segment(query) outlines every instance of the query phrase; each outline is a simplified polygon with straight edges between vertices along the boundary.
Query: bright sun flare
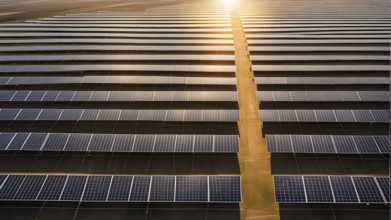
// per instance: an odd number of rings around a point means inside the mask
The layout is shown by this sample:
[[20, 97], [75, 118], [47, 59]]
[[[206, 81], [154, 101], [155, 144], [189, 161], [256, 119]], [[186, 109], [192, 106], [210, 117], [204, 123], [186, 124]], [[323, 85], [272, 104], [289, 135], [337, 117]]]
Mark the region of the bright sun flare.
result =
[[234, 7], [236, 3], [236, 0], [220, 0], [225, 6], [225, 7], [229, 9]]

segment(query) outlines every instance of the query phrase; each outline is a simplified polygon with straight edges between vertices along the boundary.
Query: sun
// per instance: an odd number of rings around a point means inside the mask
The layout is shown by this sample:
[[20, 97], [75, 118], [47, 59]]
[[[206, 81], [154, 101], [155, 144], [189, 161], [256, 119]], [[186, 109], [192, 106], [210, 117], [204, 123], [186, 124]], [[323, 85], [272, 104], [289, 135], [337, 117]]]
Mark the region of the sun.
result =
[[220, 0], [221, 3], [225, 5], [224, 6], [228, 9], [233, 9], [231, 8], [235, 7], [236, 3], [236, 0]]

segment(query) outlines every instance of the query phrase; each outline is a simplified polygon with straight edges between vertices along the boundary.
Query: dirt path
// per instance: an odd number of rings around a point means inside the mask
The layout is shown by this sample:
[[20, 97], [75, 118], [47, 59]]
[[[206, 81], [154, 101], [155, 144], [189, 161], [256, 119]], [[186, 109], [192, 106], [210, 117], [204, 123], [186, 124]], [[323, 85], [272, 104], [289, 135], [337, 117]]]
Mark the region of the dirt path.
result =
[[279, 213], [278, 206], [274, 200], [274, 192], [270, 164], [270, 154], [267, 152], [265, 139], [262, 138], [262, 125], [258, 115], [259, 108], [256, 96], [256, 86], [253, 81], [254, 76], [252, 71], [245, 36], [240, 19], [236, 10], [231, 10], [231, 19], [235, 48], [235, 57], [238, 97], [239, 95], [240, 120], [239, 124], [241, 147], [239, 155], [239, 160], [242, 178], [243, 202], [241, 208], [241, 219], [266, 219], [270, 220], [279, 219]]

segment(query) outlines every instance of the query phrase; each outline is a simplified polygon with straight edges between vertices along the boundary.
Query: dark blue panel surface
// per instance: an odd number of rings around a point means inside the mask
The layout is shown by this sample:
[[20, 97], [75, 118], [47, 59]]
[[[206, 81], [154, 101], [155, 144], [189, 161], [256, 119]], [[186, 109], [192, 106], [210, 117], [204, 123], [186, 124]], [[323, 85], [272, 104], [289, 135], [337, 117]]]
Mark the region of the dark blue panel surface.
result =
[[174, 199], [178, 202], [180, 201], [187, 202], [191, 201], [194, 202], [207, 202], [208, 200], [208, 193], [207, 176], [177, 176], [176, 179], [176, 199]]
[[14, 200], [35, 200], [46, 178], [46, 176], [40, 175], [28, 175], [23, 182], [14, 198]]
[[125, 135], [117, 134], [114, 141], [113, 148], [113, 152], [132, 152], [133, 145], [134, 143], [135, 135]]
[[215, 135], [215, 152], [239, 152], [239, 137], [236, 135]]
[[150, 195], [149, 201], [169, 201], [173, 202], [174, 200], [174, 193], [175, 177], [173, 176], [153, 176], [152, 179], [152, 183]]
[[153, 152], [153, 149], [155, 141], [155, 135], [137, 135], [134, 146], [133, 151], [134, 152]]
[[110, 189], [109, 195], [108, 197], [108, 201], [128, 201], [130, 193], [133, 176], [114, 176], [112, 182]]
[[40, 150], [46, 138], [47, 134], [45, 133], [31, 133], [29, 137], [25, 143], [22, 149], [25, 150], [33, 150], [37, 151]]
[[44, 150], [49, 151], [61, 151], [63, 150], [66, 143], [70, 134], [66, 134], [52, 133], [54, 134], [50, 134], [43, 148]]
[[312, 139], [315, 152], [316, 153], [336, 153], [331, 137], [327, 135], [315, 135], [311, 136]]
[[354, 141], [359, 152], [359, 153], [364, 154], [377, 154], [381, 153], [374, 140], [372, 136], [353, 136]]
[[65, 151], [86, 151], [87, 148], [90, 142], [91, 136], [91, 134], [71, 134], [69, 138], [65, 147]]
[[39, 194], [37, 198], [37, 200], [59, 200], [61, 194], [66, 182], [67, 176], [51, 175], [49, 175], [45, 182], [45, 183]]
[[195, 135], [194, 148], [194, 152], [213, 152], [213, 136], [211, 135], [197, 135], [196, 137]]
[[241, 188], [240, 177], [238, 176], [210, 176], [209, 178], [210, 202], [240, 202], [241, 200]]
[[337, 149], [337, 153], [344, 154], [357, 154], [358, 152], [351, 136], [333, 136], [334, 141], [336, 149]]
[[305, 203], [306, 201], [304, 189], [303, 181], [301, 176], [275, 176], [274, 179], [275, 194], [276, 198], [276, 202], [281, 203]]
[[292, 138], [292, 142], [293, 148], [295, 153], [313, 153], [314, 151], [312, 146], [311, 137], [308, 135], [292, 135], [291, 138]]
[[310, 204], [311, 202], [318, 203], [330, 203], [334, 202], [332, 192], [330, 185], [329, 180], [327, 176], [304, 176], [304, 182], [307, 196], [307, 200]]
[[155, 143], [154, 152], [174, 152], [175, 144], [176, 140], [176, 136], [174, 135], [157, 135]]
[[106, 200], [108, 193], [111, 180], [111, 176], [89, 176], [83, 197], [82, 201], [106, 201]]
[[81, 199], [85, 184], [86, 184], [87, 176], [69, 176], [67, 180], [66, 184], [61, 197], [60, 200], [67, 201], [80, 201]]
[[383, 194], [385, 198], [389, 203], [390, 200], [390, 183], [389, 178], [385, 177], [383, 178], [379, 177], [375, 179], [377, 180], [377, 181]]
[[8, 146], [12, 140], [13, 138], [16, 134], [14, 133], [1, 133], [0, 136], [0, 150], [5, 150]]
[[134, 176], [133, 179], [132, 189], [131, 190], [130, 201], [138, 201], [143, 202], [148, 201], [149, 190], [150, 186], [150, 176]]
[[360, 202], [365, 203], [383, 203], [384, 201], [378, 188], [373, 177], [353, 177], [353, 180], [356, 187], [357, 193], [360, 199]]
[[88, 147], [88, 151], [100, 151], [107, 152], [111, 151], [111, 150], [113, 143], [114, 138], [114, 134], [94, 134], [92, 138]]
[[332, 176], [330, 178], [335, 198], [336, 203], [357, 203], [358, 201], [357, 195], [354, 188], [351, 178], [352, 177]]
[[177, 141], [176, 145], [175, 152], [193, 152], [193, 135], [178, 135], [177, 137]]
[[390, 142], [388, 137], [384, 136], [374, 136], [374, 139], [377, 144], [377, 145], [382, 153], [384, 153], [388, 154], [390, 151]]
[[0, 200], [12, 200], [20, 188], [21, 184], [22, 184], [26, 177], [25, 175], [9, 175], [5, 182], [0, 190]]

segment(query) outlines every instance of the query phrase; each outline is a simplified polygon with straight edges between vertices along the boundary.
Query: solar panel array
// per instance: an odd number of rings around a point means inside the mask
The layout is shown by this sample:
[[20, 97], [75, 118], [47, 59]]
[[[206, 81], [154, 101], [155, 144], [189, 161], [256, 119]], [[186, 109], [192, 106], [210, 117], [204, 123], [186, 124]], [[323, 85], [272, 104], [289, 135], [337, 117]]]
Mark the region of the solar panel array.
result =
[[239, 176], [142, 176], [90, 175], [0, 175], [0, 201], [72, 201], [95, 202], [177, 202], [222, 203], [237, 203], [241, 201], [241, 185]]
[[[387, 167], [382, 167], [382, 171], [373, 169], [366, 162], [374, 160], [380, 169], [380, 163], [387, 164], [390, 147], [388, 126], [390, 122], [390, 45], [391, 19], [389, 2], [381, 0], [375, 2], [359, 1], [294, 1], [284, 0], [276, 2], [248, 0], [238, 6], [243, 27], [245, 32], [254, 74], [254, 82], [257, 86], [257, 98], [259, 102], [259, 115], [263, 125], [263, 134], [266, 139], [267, 150], [272, 153], [271, 166], [276, 175], [290, 174], [291, 176], [274, 176], [275, 196], [277, 203], [389, 203], [389, 180], [385, 177], [361, 177], [360, 175], [386, 174]], [[307, 218], [312, 219], [315, 215], [330, 213], [335, 218], [342, 218], [333, 211], [318, 212], [318, 206], [305, 206], [308, 212]], [[355, 171], [353, 171], [341, 162], [332, 162], [336, 158], [348, 158]], [[289, 210], [284, 207], [282, 212], [295, 213], [295, 206], [289, 206]], [[346, 176], [324, 176], [330, 174], [331, 170]], [[311, 168], [308, 161], [314, 161], [314, 167], [318, 165], [321, 169]], [[309, 170], [315, 176], [300, 176]], [[297, 170], [287, 168], [292, 164]], [[342, 171], [333, 170], [337, 165]], [[322, 166], [327, 160], [327, 168]], [[301, 217], [306, 218], [304, 213]], [[354, 209], [348, 211], [353, 213]]]
[[388, 136], [357, 136], [335, 135], [266, 135], [267, 147], [269, 152], [276, 153], [311, 153], [322, 154], [326, 153], [331, 154], [390, 154], [390, 142]]
[[77, 133], [14, 133], [9, 132], [5, 133], [0, 133], [0, 151], [78, 151], [101, 152], [177, 152], [200, 153], [235, 153], [239, 151], [239, 139], [238, 135], [166, 135], [126, 134], [99, 134]]
[[351, 123], [389, 123], [390, 110], [323, 110], [303, 110], [260, 110], [259, 113], [261, 119], [265, 122], [328, 122]]
[[109, 109], [15, 109], [9, 108], [7, 109], [0, 109], [0, 121], [176, 121], [193, 122], [191, 121], [200, 122], [237, 122], [239, 119], [239, 114], [238, 110], [160, 110], [151, 110], [147, 109], [143, 110]]
[[283, 203], [365, 203], [389, 203], [389, 177], [372, 177], [350, 176], [274, 176], [275, 193], [276, 197], [276, 202]]
[[167, 102], [176, 101], [186, 101], [203, 102], [208, 101], [237, 102], [237, 96], [236, 92], [227, 91], [223, 92], [216, 91], [212, 92], [206, 91], [154, 91], [44, 91], [16, 91], [9, 90], [7, 91], [0, 91], [0, 101], [5, 102], [17, 102], [26, 101], [43, 102], [41, 101], [50, 102], [70, 102], [74, 101], [85, 102], [95, 102], [99, 101], [116, 102], [145, 101], [149, 102], [156, 101], [163, 101]]
[[[176, 154], [154, 154], [159, 153], [180, 153], [181, 159], [192, 160], [195, 156], [203, 158], [214, 157], [229, 158], [225, 153], [236, 154], [239, 150], [239, 140], [237, 124], [239, 117], [236, 88], [234, 48], [229, 14], [218, 7], [204, 13], [181, 13], [174, 5], [140, 12], [105, 12], [70, 14], [11, 24], [0, 24], [0, 125], [0, 150], [3, 157], [11, 157], [10, 153], [16, 155], [35, 153], [38, 159], [44, 154], [63, 154], [61, 161], [65, 163], [74, 163], [70, 152], [85, 152], [85, 157], [94, 162], [113, 158], [114, 153], [122, 152], [121, 157], [144, 157], [143, 152], [159, 159], [171, 157], [174, 162]], [[225, 176], [223, 171], [214, 176], [193, 176], [198, 171], [186, 170], [183, 176], [147, 175], [164, 173], [157, 164], [152, 166], [149, 159], [145, 176], [122, 175], [106, 175], [105, 168], [94, 167], [94, 175], [79, 174], [79, 168], [70, 168], [70, 175], [31, 175], [0, 175], [0, 201], [67, 201], [90, 202], [172, 202], [237, 203], [241, 201], [241, 176]], [[99, 152], [99, 158], [90, 157], [90, 152]], [[128, 171], [123, 166], [121, 174]], [[206, 174], [211, 171], [200, 171]]]

